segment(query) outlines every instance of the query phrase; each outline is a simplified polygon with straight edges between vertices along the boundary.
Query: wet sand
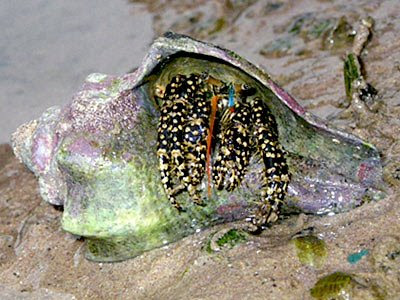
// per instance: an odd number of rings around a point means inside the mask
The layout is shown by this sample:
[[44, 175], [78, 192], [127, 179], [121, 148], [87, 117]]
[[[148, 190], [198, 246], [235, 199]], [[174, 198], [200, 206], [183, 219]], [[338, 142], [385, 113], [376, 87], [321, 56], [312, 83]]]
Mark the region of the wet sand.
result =
[[142, 4], [130, 4], [125, 0], [109, 1], [102, 0], [76, 1], [61, 1], [36, 0], [32, 1], [0, 1], [0, 68], [0, 143], [9, 142], [11, 133], [21, 124], [37, 117], [49, 106], [66, 104], [87, 75], [93, 72], [112, 74], [123, 74], [133, 66], [139, 64], [153, 38], [152, 17]]
[[[204, 5], [194, 5], [185, 0], [164, 6], [150, 0], [147, 9], [154, 16], [153, 30], [158, 34], [169, 28], [228, 47], [265, 68], [303, 105], [332, 124], [374, 143], [382, 154], [388, 197], [378, 202], [367, 203], [349, 212], [330, 216], [289, 215], [258, 236], [249, 236], [246, 241], [219, 251], [208, 251], [209, 240], [215, 234], [233, 225], [228, 224], [209, 229], [162, 248], [151, 251], [125, 262], [110, 264], [88, 262], [83, 256], [83, 241], [62, 231], [59, 223], [61, 212], [40, 200], [35, 177], [15, 159], [6, 145], [1, 147], [0, 204], [0, 289], [8, 300], [16, 297], [58, 299], [312, 299], [310, 291], [319, 279], [336, 271], [349, 274], [347, 292], [336, 299], [400, 299], [400, 154], [400, 93], [400, 71], [399, 67], [400, 47], [400, 4], [396, 1], [332, 1], [302, 0], [295, 3], [291, 1], [270, 2], [258, 1], [249, 2], [231, 1], [233, 7], [219, 1], [204, 1]], [[348, 44], [337, 48], [325, 47], [324, 25], [345, 15], [350, 24], [357, 24], [358, 19], [370, 14], [375, 20], [373, 36], [362, 56], [368, 80], [378, 91], [378, 98], [373, 110], [368, 112], [348, 110], [343, 81], [343, 55], [352, 48]], [[301, 259], [293, 239], [299, 232], [312, 234], [326, 243], [326, 256], [319, 265], [313, 265]], [[336, 281], [322, 299], [331, 299], [327, 295], [339, 285]], [[349, 259], [360, 253], [366, 254], [355, 259]], [[128, 69], [135, 66], [127, 64]]]

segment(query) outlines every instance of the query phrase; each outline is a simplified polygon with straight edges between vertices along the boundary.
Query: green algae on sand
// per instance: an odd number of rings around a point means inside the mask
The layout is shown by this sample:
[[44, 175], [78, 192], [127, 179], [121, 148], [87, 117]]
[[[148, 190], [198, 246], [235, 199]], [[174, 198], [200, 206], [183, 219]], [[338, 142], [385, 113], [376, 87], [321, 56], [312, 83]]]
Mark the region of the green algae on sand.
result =
[[293, 242], [296, 248], [297, 255], [299, 259], [302, 264], [311, 266], [316, 268], [320, 268], [324, 265], [327, 255], [327, 251], [325, 242], [321, 239], [315, 236], [308, 235], [306, 236], [302, 236], [294, 238]]

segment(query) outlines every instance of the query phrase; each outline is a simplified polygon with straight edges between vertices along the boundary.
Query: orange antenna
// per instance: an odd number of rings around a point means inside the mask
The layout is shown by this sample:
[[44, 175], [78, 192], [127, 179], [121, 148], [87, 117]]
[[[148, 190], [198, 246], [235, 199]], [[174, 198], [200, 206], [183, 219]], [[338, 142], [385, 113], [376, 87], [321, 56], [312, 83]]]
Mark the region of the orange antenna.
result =
[[211, 195], [211, 149], [213, 132], [216, 114], [218, 101], [220, 96], [214, 95], [211, 100], [211, 109], [210, 126], [209, 133], [207, 139], [207, 145], [206, 164], [206, 168], [208, 179], [208, 196], [210, 199]]

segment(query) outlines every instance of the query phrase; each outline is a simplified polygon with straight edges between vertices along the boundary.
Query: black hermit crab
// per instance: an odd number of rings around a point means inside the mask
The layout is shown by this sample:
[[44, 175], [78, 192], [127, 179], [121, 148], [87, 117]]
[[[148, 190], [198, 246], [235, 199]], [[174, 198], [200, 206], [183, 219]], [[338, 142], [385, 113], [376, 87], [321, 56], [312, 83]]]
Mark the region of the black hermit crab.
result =
[[[254, 153], [258, 153], [264, 163], [261, 198], [258, 204], [258, 210], [249, 219], [253, 225], [260, 226], [276, 220], [286, 192], [289, 181], [289, 173], [284, 151], [278, 139], [279, 134], [275, 119], [266, 105], [260, 98], [250, 99], [255, 90], [245, 84], [225, 83], [204, 73], [187, 75], [178, 74], [164, 87], [156, 86], [156, 101], [161, 103], [157, 150], [162, 182], [167, 195], [172, 205], [181, 211], [182, 207], [176, 200], [176, 195], [186, 190], [195, 204], [204, 205], [199, 188], [204, 175], [208, 174], [208, 191], [211, 192], [211, 164], [210, 159], [212, 148], [217, 147], [217, 153], [212, 169], [213, 182], [219, 191], [225, 188], [229, 193], [240, 185], [246, 173], [250, 160]], [[219, 127], [219, 132], [214, 135], [214, 128]]]
[[[134, 72], [119, 76], [91, 74], [67, 107], [48, 109], [38, 120], [21, 126], [14, 135], [13, 144], [15, 153], [38, 177], [42, 197], [51, 204], [64, 205], [62, 229], [87, 239], [87, 258], [98, 261], [116, 261], [129, 258], [180, 239], [188, 235], [217, 224], [249, 218], [256, 225], [272, 222], [280, 210], [288, 214], [292, 210], [315, 214], [338, 213], [362, 204], [365, 199], [380, 199], [382, 167], [378, 151], [373, 146], [358, 138], [330, 127], [307, 112], [263, 71], [231, 51], [181, 35], [169, 33], [154, 41], [142, 63]], [[181, 213], [169, 203], [168, 198], [181, 205], [186, 211]], [[280, 206], [285, 194], [284, 205]]]

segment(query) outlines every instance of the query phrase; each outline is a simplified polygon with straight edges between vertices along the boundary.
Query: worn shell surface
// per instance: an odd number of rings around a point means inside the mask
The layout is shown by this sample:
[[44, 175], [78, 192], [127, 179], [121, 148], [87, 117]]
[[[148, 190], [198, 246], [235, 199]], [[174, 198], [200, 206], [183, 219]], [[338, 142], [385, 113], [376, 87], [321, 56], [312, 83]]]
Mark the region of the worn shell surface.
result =
[[259, 194], [260, 184], [258, 173], [264, 168], [258, 159], [252, 159], [245, 178], [240, 188], [231, 193], [214, 189], [211, 197], [207, 197], [206, 177], [202, 184], [204, 197], [208, 198], [205, 207], [196, 206], [188, 198], [187, 192], [177, 197], [187, 210], [179, 214], [169, 203], [161, 184], [156, 154], [157, 127], [159, 112], [154, 99], [154, 92], [157, 86], [165, 86], [174, 75], [207, 72], [214, 77], [227, 82], [244, 83], [256, 89], [256, 95], [264, 101], [274, 115], [278, 124], [280, 142], [288, 152], [287, 159], [292, 178], [288, 190], [286, 211], [293, 210], [319, 214], [345, 211], [361, 204], [365, 201], [382, 197], [381, 164], [378, 152], [373, 146], [351, 135], [328, 127], [321, 121], [307, 112], [287, 93], [269, 78], [266, 73], [233, 52], [174, 33], [168, 33], [153, 43], [141, 66], [133, 72], [119, 77], [100, 74], [93, 74], [88, 77], [82, 89], [74, 97], [71, 104], [61, 109], [52, 108], [45, 112], [40, 119], [21, 126], [13, 136], [14, 153], [39, 177], [41, 196], [50, 203], [64, 206], [62, 229], [87, 238], [87, 258], [98, 261], [117, 261], [136, 256], [143, 252], [177, 240], [192, 233], [215, 224], [240, 219], [247, 216]]

